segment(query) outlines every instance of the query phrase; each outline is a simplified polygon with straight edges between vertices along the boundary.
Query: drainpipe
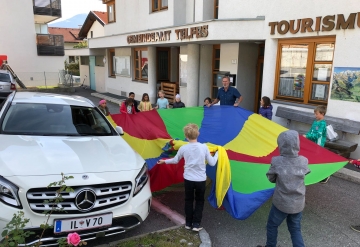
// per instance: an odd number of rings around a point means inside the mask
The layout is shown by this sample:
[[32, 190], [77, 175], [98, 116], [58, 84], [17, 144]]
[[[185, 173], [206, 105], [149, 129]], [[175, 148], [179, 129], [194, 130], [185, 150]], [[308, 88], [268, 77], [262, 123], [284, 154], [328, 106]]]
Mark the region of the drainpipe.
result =
[[196, 3], [195, 5], [196, 1], [197, 0], [193, 0], [193, 24], [195, 21], [195, 7]]

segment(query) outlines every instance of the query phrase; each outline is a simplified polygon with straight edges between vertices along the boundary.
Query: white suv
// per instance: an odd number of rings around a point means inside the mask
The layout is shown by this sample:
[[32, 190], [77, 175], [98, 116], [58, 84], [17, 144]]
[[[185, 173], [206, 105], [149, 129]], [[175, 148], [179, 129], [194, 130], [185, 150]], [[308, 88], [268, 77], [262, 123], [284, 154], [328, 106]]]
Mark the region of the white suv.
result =
[[[24, 92], [13, 92], [5, 101], [0, 112], [0, 233], [16, 212], [23, 211], [25, 215], [30, 221], [26, 229], [40, 235], [41, 231], [40, 226], [46, 219], [43, 213], [51, 207], [43, 201], [55, 198], [57, 188], [52, 187], [46, 188], [50, 183], [61, 180], [61, 173], [75, 178], [66, 181], [66, 185], [72, 188], [74, 192], [62, 193], [63, 201], [58, 204], [65, 211], [55, 211], [51, 216], [49, 223], [54, 227], [47, 230], [41, 242], [43, 246], [55, 244], [59, 238], [66, 237], [69, 232], [78, 232], [85, 241], [101, 236], [107, 236], [121, 233], [142, 223], [148, 216], [151, 203], [151, 196], [147, 166], [142, 158], [119, 135], [123, 130], [119, 127], [114, 129], [104, 116], [91, 101], [83, 97]], [[36, 241], [36, 237], [26, 238], [26, 244], [30, 246]]]

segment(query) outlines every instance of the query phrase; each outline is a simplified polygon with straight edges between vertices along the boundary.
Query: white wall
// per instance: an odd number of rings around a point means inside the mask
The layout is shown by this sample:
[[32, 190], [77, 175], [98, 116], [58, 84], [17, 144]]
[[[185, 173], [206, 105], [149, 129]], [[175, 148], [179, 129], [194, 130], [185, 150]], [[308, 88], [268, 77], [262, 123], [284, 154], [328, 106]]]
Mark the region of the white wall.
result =
[[239, 48], [239, 43], [226, 43], [220, 45], [220, 71], [228, 71], [232, 74], [237, 74], [238, 66], [237, 62], [232, 64], [232, 60], [238, 60]]
[[199, 81], [199, 94], [198, 105], [201, 106], [203, 105], [203, 100], [211, 95], [211, 84], [213, 79], [212, 76], [212, 59], [213, 45], [201, 45], [200, 48], [200, 60]]
[[[44, 72], [51, 74], [58, 77], [58, 70], [63, 69], [65, 57], [61, 56], [37, 56], [36, 35], [33, 10], [32, 1], [23, 1], [21, 4], [21, 8], [19, 8], [19, 2], [15, 1], [0, 1], [0, 29], [3, 35], [0, 35], [0, 54], [4, 54], [8, 56], [8, 63], [23, 81], [27, 85], [32, 86], [36, 84], [42, 85], [46, 84], [43, 75]], [[34, 79], [39, 77], [39, 80]]]
[[[174, 23], [174, 2], [179, 0], [168, 0], [168, 9], [151, 13], [150, 0], [116, 0], [116, 22], [105, 25], [105, 35], [109, 35], [129, 32], [133, 32], [155, 28], [161, 26], [161, 27], [172, 26]], [[185, 14], [185, 10], [183, 10], [183, 14]], [[182, 11], [181, 9], [177, 10], [178, 11]]]
[[101, 37], [104, 36], [105, 32], [103, 31], [105, 30], [104, 26], [103, 26], [96, 20], [93, 24], [88, 32], [87, 37], [89, 40], [91, 37], [91, 32], [93, 32], [93, 38], [97, 37]]

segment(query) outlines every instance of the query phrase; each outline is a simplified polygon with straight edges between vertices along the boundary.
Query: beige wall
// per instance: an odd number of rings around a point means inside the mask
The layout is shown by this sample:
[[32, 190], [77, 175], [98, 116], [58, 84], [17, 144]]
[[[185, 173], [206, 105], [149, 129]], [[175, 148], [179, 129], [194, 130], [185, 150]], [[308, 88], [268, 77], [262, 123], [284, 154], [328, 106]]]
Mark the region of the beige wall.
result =
[[105, 67], [103, 67], [95, 66], [95, 77], [96, 91], [99, 92], [106, 92], [105, 80]]
[[101, 37], [104, 36], [104, 26], [103, 26], [97, 21], [95, 21], [89, 31], [87, 37], [89, 40], [91, 37], [91, 32], [93, 32], [93, 38], [97, 37]]
[[[84, 85], [88, 86], [89, 87], [90, 87], [89, 74], [89, 66], [87, 65], [82, 65], [78, 66], [80, 67], [80, 83], [82, 84], [84, 81]], [[85, 78], [85, 82], [84, 80]]]

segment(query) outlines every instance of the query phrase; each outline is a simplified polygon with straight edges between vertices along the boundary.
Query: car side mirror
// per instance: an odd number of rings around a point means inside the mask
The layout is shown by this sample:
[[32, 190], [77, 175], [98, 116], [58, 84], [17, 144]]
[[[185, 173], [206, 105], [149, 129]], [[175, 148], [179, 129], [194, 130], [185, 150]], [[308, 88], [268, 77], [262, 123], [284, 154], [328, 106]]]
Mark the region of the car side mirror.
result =
[[123, 127], [118, 126], [117, 125], [115, 129], [118, 134], [122, 136], [123, 134], [124, 136], [124, 132], [122, 128]]

